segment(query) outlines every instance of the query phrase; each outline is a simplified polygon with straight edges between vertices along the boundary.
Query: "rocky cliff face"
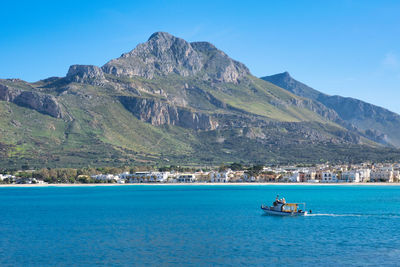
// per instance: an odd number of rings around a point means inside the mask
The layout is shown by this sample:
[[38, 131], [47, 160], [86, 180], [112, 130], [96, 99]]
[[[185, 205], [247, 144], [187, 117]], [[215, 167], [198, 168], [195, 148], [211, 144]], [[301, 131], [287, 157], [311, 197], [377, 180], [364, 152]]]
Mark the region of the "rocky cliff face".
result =
[[299, 107], [303, 107], [308, 109], [331, 121], [340, 122], [342, 121], [337, 113], [332, 109], [328, 108], [322, 104], [316, 101], [314, 101], [310, 99], [292, 99], [290, 103]]
[[70, 82], [84, 83], [97, 86], [101, 86], [105, 84], [107, 81], [102, 70], [99, 67], [91, 65], [72, 65], [69, 69], [66, 78], [67, 81]]
[[147, 42], [138, 45], [135, 49], [128, 53], [123, 54], [120, 58], [112, 60], [102, 67], [103, 72], [119, 76], [138, 76], [151, 79], [158, 75], [164, 76], [173, 73], [183, 76], [197, 75], [198, 73], [204, 79], [208, 79], [221, 82], [231, 82], [236, 83], [243, 77], [249, 73], [248, 69], [242, 64], [231, 59], [224, 53], [208, 43], [203, 42], [197, 43], [189, 43], [182, 39], [163, 32], [157, 32], [152, 35]]
[[154, 125], [174, 125], [196, 130], [213, 130], [217, 128], [218, 124], [211, 116], [203, 113], [193, 112], [187, 109], [169, 104], [165, 102], [155, 100], [155, 99], [128, 97], [120, 97], [121, 103], [140, 120], [148, 122]]
[[17, 105], [30, 108], [35, 110], [41, 113], [57, 118], [62, 118], [62, 112], [61, 107], [54, 96], [45, 94], [27, 91], [24, 91], [0, 84], [0, 100], [11, 102]]
[[250, 73], [247, 67], [243, 64], [237, 61], [233, 60], [223, 52], [210, 43], [206, 42], [193, 42], [189, 44], [201, 55], [203, 64], [203, 68], [205, 71], [203, 79], [208, 80], [212, 80], [222, 82], [229, 82], [236, 83], [245, 76]]
[[364, 102], [360, 100], [348, 97], [336, 96], [330, 96], [322, 94], [316, 99], [331, 109], [335, 109], [340, 116], [345, 120], [354, 120], [366, 118], [372, 119], [383, 122], [394, 122], [399, 121], [400, 117], [399, 115], [383, 108]]
[[0, 100], [6, 101], [9, 102], [13, 102], [16, 97], [21, 94], [21, 90], [15, 89], [16, 88], [11, 88], [7, 86], [0, 84]]

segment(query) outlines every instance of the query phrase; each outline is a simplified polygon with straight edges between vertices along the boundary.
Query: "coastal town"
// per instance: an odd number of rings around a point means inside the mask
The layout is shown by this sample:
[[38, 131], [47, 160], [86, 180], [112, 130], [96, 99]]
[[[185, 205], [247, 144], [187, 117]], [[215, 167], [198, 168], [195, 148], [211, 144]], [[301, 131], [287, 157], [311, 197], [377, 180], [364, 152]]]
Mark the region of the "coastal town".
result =
[[30, 177], [26, 176], [26, 170], [22, 176], [20, 171], [13, 174], [0, 174], [0, 184], [37, 184], [39, 185], [57, 183], [99, 183], [130, 184], [147, 183], [151, 184], [158, 183], [170, 184], [193, 183], [305, 183], [315, 184], [332, 183], [395, 183], [400, 182], [400, 163], [388, 163], [382, 164], [363, 163], [351, 165], [350, 164], [336, 165], [322, 164], [310, 166], [263, 166], [259, 165], [251, 167], [245, 168], [239, 164], [235, 164], [204, 170], [200, 168], [194, 171], [161, 170], [163, 169], [156, 170], [137, 171], [133, 172], [127, 171], [119, 173], [105, 173], [87, 174], [76, 174], [77, 179], [66, 182], [59, 180], [50, 180], [32, 171]]

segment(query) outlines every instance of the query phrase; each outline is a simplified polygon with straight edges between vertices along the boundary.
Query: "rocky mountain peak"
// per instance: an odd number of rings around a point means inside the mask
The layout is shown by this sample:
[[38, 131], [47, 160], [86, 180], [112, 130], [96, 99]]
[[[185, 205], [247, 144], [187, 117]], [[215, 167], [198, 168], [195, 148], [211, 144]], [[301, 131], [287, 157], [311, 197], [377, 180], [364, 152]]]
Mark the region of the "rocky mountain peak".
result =
[[202, 42], [191, 42], [190, 45], [195, 49], [200, 52], [207, 52], [216, 51], [223, 52], [221, 51], [220, 51], [212, 44], [208, 42], [200, 41]]
[[154, 78], [154, 76], [161, 76], [173, 73], [183, 76], [187, 76], [196, 74], [201, 69], [202, 65], [200, 55], [191, 47], [189, 43], [182, 39], [173, 36], [167, 33], [159, 32], [152, 34], [147, 42], [138, 45], [136, 48], [129, 52], [124, 54], [119, 58], [110, 61], [102, 67], [103, 71], [118, 76], [138, 76], [150, 79]]
[[100, 86], [107, 82], [106, 81], [103, 71], [99, 68], [99, 67], [91, 65], [72, 65], [69, 69], [66, 77], [67, 81], [72, 82], [83, 83]]
[[277, 75], [280, 75], [284, 78], [292, 78], [289, 72], [287, 71], [284, 72]]
[[241, 78], [250, 72], [243, 64], [233, 60], [224, 53], [211, 44], [206, 42], [198, 42], [190, 43], [182, 39], [165, 32], [156, 32], [150, 36], [147, 42], [140, 44], [134, 49], [118, 58], [110, 61], [103, 66], [102, 70], [106, 73], [118, 76], [126, 76], [130, 77], [137, 76], [152, 79], [157, 76], [164, 76], [173, 73], [186, 77], [187, 76], [202, 75], [201, 78], [218, 82], [230, 82], [237, 83]]
[[159, 31], [161, 32], [156, 32], [151, 35], [148, 39], [148, 41], [149, 41], [153, 39], [162, 39], [166, 40], [170, 39], [171, 40], [176, 38], [176, 37], [166, 32], [163, 32]]
[[315, 100], [317, 100], [321, 94], [321, 93], [306, 85], [296, 80], [286, 71], [287, 72], [279, 73], [274, 75], [262, 77], [261, 79], [262, 79], [276, 85], [289, 91], [294, 94], [302, 97], [306, 97]]
[[278, 80], [282, 82], [292, 82], [293, 80], [293, 79], [290, 74], [289, 72], [285, 71], [286, 72], [279, 73], [274, 75], [268, 76], [269, 79], [278, 81]]

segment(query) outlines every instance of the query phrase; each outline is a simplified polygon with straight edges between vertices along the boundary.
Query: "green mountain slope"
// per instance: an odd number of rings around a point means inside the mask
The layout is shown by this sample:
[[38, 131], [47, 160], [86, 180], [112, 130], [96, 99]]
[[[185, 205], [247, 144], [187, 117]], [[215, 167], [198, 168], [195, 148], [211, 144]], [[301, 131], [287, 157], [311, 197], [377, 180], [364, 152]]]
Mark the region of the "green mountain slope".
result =
[[140, 44], [133, 50], [107, 63], [101, 68], [89, 65], [72, 65], [64, 78], [53, 77], [34, 83], [29, 83], [15, 79], [0, 80], [0, 165], [11, 168], [52, 166], [63, 167], [72, 166], [103, 165], [162, 164], [211, 165], [234, 161], [239, 162], [268, 163], [381, 160], [396, 160], [400, 154], [398, 150], [380, 145], [359, 132], [343, 125], [338, 114], [318, 101], [298, 96], [271, 83], [252, 76], [246, 66], [232, 59], [209, 43], [203, 42], [190, 43], [166, 33], [154, 33], [146, 43]]

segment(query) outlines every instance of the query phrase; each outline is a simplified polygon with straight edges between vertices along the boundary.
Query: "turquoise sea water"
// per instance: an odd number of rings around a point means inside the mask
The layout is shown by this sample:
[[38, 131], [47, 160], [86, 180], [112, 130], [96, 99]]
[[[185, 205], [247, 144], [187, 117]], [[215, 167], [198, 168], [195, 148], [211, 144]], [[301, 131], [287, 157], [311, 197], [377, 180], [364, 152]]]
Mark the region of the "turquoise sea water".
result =
[[[226, 266], [256, 265], [263, 266], [331, 266], [400, 265], [400, 186], [278, 186], [229, 186], [147, 186], [0, 188], [0, 266], [164, 266]], [[277, 194], [285, 197], [287, 201], [307, 202], [307, 209], [313, 209], [313, 215], [304, 217], [275, 217], [263, 215], [259, 205], [272, 202]]]

